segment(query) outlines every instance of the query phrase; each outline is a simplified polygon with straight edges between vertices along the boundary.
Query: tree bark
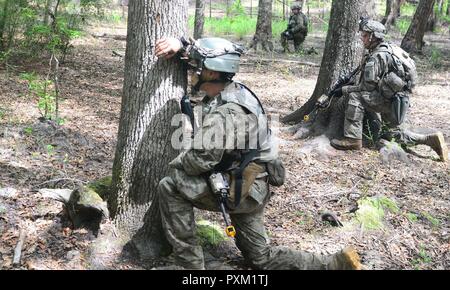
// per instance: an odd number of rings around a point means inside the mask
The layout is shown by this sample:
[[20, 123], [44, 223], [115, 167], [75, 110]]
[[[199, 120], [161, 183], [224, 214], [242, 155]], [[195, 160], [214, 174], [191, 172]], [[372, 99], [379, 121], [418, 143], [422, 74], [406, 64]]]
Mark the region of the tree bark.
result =
[[438, 13], [441, 14], [442, 14], [443, 10], [443, 8], [444, 0], [438, 0]]
[[162, 230], [156, 190], [158, 183], [167, 173], [169, 161], [175, 157], [177, 153], [171, 145], [171, 136], [174, 129], [171, 125], [171, 117], [179, 111], [179, 100], [185, 92], [187, 80], [185, 67], [175, 58], [168, 60], [154, 57], [154, 49], [156, 40], [162, 37], [178, 37], [186, 35], [188, 0], [143, 0], [129, 2], [129, 10], [126, 55], [125, 60], [125, 73], [122, 102], [117, 144], [113, 168], [112, 194], [108, 201], [109, 210], [117, 227], [123, 235], [128, 236], [135, 234], [128, 245], [136, 249], [141, 258], [156, 257], [167, 245]]
[[389, 30], [391, 26], [395, 25], [396, 20], [399, 14], [400, 4], [400, 0], [387, 0], [386, 3], [386, 11], [385, 16], [382, 21], [382, 22], [385, 26], [387, 30]]
[[430, 32], [434, 31], [437, 25], [438, 25], [437, 20], [438, 22], [438, 16], [434, 8], [427, 21], [425, 32], [431, 31]]
[[[304, 115], [309, 114], [314, 108], [318, 98], [323, 94], [327, 93], [332, 85], [340, 75], [346, 75], [359, 65], [362, 57], [363, 49], [362, 43], [359, 38], [359, 19], [360, 15], [372, 17], [374, 13], [374, 1], [369, 2], [361, 0], [334, 0], [332, 3], [329, 26], [322, 60], [318, 78], [314, 92], [308, 101], [297, 110], [283, 118], [281, 122], [288, 123], [297, 123], [303, 120]], [[317, 131], [322, 131], [328, 127], [329, 118], [333, 109], [333, 105], [329, 111], [323, 113], [323, 121], [316, 123], [324, 126], [318, 126]], [[333, 119], [332, 123], [338, 123]]]
[[258, 13], [257, 21], [256, 30], [255, 34], [249, 48], [254, 48], [256, 52], [258, 45], [259, 43], [264, 51], [273, 51], [272, 34], [272, 0], [259, 0]]
[[194, 31], [194, 39], [198, 39], [202, 37], [203, 35], [204, 24], [205, 18], [204, 16], [205, 6], [204, 0], [196, 0], [195, 20]]
[[419, 53], [422, 51], [423, 43], [423, 39], [428, 20], [433, 10], [434, 0], [421, 0], [417, 8], [412, 21], [405, 36], [404, 37], [401, 43], [401, 48], [408, 52], [413, 53]]
[[9, 13], [9, 8], [11, 0], [5, 0], [4, 4], [3, 2], [2, 12], [0, 15], [0, 51], [4, 50], [6, 49], [5, 38], [5, 30], [8, 19]]
[[46, 25], [47, 26], [49, 22], [49, 16], [50, 14], [53, 1], [54, 0], [46, 0], [45, 5], [44, 17], [43, 22], [44, 20], [44, 25]]

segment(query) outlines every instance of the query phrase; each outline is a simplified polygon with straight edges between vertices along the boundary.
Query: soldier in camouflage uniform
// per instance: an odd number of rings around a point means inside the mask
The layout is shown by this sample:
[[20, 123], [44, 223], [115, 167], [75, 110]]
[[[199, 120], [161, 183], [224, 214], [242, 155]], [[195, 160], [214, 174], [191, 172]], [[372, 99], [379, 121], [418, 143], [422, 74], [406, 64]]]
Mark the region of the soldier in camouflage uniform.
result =
[[381, 140], [395, 140], [401, 144], [410, 146], [418, 144], [428, 145], [437, 153], [442, 161], [446, 161], [448, 157], [448, 151], [443, 134], [439, 132], [425, 135], [415, 133], [405, 129], [401, 126], [409, 106], [409, 97], [412, 93], [413, 85], [400, 60], [396, 55], [401, 54], [412, 62], [410, 75], [416, 75], [414, 63], [404, 51], [384, 41], [385, 33], [385, 26], [377, 21], [362, 19], [360, 23], [361, 38], [365, 48], [369, 50], [362, 62], [359, 84], [342, 87], [342, 95], [348, 95], [348, 102], [345, 113], [344, 130], [344, 138], [331, 140], [331, 145], [338, 149], [345, 150], [360, 149], [362, 145], [363, 118], [366, 111], [378, 124], [380, 129], [382, 124], [389, 129], [381, 134]]
[[301, 45], [304, 41], [307, 35], [308, 29], [308, 22], [307, 18], [301, 11], [301, 6], [297, 4], [293, 4], [291, 7], [292, 14], [289, 19], [287, 28], [281, 35], [281, 43], [284, 52], [289, 51], [289, 46], [288, 41], [293, 39], [294, 43], [295, 52], [299, 52], [301, 48]]
[[202, 249], [199, 245], [195, 234], [194, 207], [211, 211], [219, 211], [218, 202], [207, 181], [207, 176], [212, 172], [221, 170], [231, 183], [230, 192], [234, 189], [231, 176], [223, 164], [230, 160], [234, 160], [232, 167], [239, 161], [232, 156], [244, 154], [249, 146], [241, 147], [232, 141], [230, 147], [214, 146], [207, 135], [215, 125], [228, 123], [221, 136], [227, 139], [237, 135], [239, 130], [244, 128], [245, 142], [249, 142], [252, 128], [263, 128], [256, 147], [258, 152], [244, 171], [244, 177], [240, 202], [236, 207], [236, 195], [231, 193], [228, 204], [228, 212], [236, 232], [235, 241], [247, 262], [257, 269], [357, 269], [361, 267], [358, 254], [351, 246], [335, 254], [325, 256], [279, 247], [271, 247], [265, 230], [263, 214], [271, 195], [268, 186], [266, 163], [278, 158], [276, 148], [272, 140], [263, 108], [253, 93], [244, 86], [232, 80], [239, 67], [240, 51], [229, 41], [218, 38], [204, 38], [191, 43], [173, 38], [158, 39], [155, 55], [169, 58], [178, 53], [196, 62], [196, 70], [199, 76], [198, 80], [193, 79], [194, 89], [205, 96], [200, 106], [203, 121], [196, 133], [194, 140], [201, 134], [202, 146], [188, 149], [179, 154], [170, 164], [170, 173], [159, 182], [158, 192], [163, 225], [168, 240], [173, 247], [173, 254], [177, 264], [188, 269], [204, 269], [204, 258]]

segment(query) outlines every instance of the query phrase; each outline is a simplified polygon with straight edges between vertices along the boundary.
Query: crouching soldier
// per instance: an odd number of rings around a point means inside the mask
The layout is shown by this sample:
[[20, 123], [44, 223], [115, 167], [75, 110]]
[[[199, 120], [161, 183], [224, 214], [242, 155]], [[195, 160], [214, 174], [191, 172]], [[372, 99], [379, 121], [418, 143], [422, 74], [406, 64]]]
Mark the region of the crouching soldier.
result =
[[[172, 245], [174, 258], [178, 265], [188, 269], [205, 269], [203, 252], [196, 238], [196, 227], [194, 217], [194, 207], [211, 211], [222, 211], [226, 220], [228, 213], [232, 223], [226, 222], [228, 236], [234, 236], [237, 245], [247, 262], [257, 269], [359, 269], [361, 266], [358, 255], [353, 248], [348, 247], [335, 254], [324, 256], [281, 247], [270, 247], [264, 223], [264, 209], [270, 198], [269, 184], [276, 185], [282, 184], [284, 179], [284, 168], [278, 158], [276, 148], [272, 140], [264, 109], [255, 94], [242, 84], [233, 81], [234, 75], [238, 72], [241, 50], [238, 46], [224, 39], [218, 38], [206, 38], [191, 42], [170, 38], [157, 40], [156, 55], [170, 58], [177, 54], [184, 59], [188, 58], [193, 69], [192, 85], [197, 94], [205, 96], [200, 104], [202, 121], [195, 133], [194, 142], [199, 133], [203, 144], [188, 149], [179, 154], [170, 164], [171, 169], [169, 175], [162, 179], [158, 186], [158, 193], [163, 225], [168, 240]], [[256, 129], [258, 137], [254, 135]]]
[[412, 132], [400, 127], [404, 121], [409, 107], [409, 99], [416, 81], [417, 74], [415, 64], [408, 54], [399, 47], [388, 43], [384, 41], [385, 33], [385, 25], [373, 20], [361, 19], [360, 24], [361, 39], [368, 52], [364, 58], [361, 67], [361, 75], [359, 81], [356, 85], [344, 86], [341, 93], [348, 96], [348, 101], [345, 113], [344, 128], [344, 137], [340, 139], [333, 139], [330, 144], [337, 149], [346, 150], [352, 149], [357, 150], [362, 147], [362, 135], [364, 115], [366, 111], [379, 123], [378, 128], [387, 127], [387, 131], [381, 133], [382, 140], [395, 140], [402, 145], [410, 145], [422, 144], [430, 146], [439, 156], [442, 161], [446, 161], [448, 157], [448, 151], [443, 134], [439, 132], [425, 135]]

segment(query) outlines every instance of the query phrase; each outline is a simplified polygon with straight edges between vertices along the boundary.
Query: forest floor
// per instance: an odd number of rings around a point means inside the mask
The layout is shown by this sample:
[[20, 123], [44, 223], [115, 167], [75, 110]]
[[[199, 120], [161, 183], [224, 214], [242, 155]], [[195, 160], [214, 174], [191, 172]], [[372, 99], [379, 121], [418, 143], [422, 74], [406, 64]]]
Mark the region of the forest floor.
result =
[[[125, 53], [125, 41], [87, 36], [74, 41], [74, 48], [60, 68], [61, 99], [60, 113], [65, 122], [61, 127], [40, 121], [36, 97], [28, 93], [27, 82], [20, 77], [21, 73], [33, 71], [45, 78], [49, 64], [45, 59], [15, 63], [14, 67], [0, 67], [0, 269], [131, 269], [152, 268], [154, 265], [136, 264], [120, 260], [107, 264], [96, 264], [91, 245], [97, 240], [91, 231], [83, 229], [72, 229], [61, 203], [45, 198], [37, 191], [41, 188], [70, 188], [111, 174], [120, 111], [124, 58], [112, 52]], [[279, 132], [281, 155], [288, 172], [287, 181], [282, 187], [270, 189], [275, 192], [266, 210], [266, 224], [271, 243], [322, 254], [330, 254], [347, 245], [353, 245], [361, 255], [363, 263], [367, 269], [450, 269], [450, 189], [448, 164], [437, 162], [437, 155], [424, 145], [413, 148], [415, 154], [408, 154], [406, 159], [384, 161], [383, 155], [374, 148], [366, 147], [359, 151], [343, 152], [333, 149], [325, 137], [299, 139], [282, 125]], [[319, 55], [250, 52], [244, 56], [242, 68], [236, 79], [245, 83], [258, 95], [273, 119], [278, 115], [284, 116], [305, 102], [313, 92], [319, 67], [279, 60], [306, 61], [320, 65], [326, 34], [319, 32], [308, 35], [304, 48], [315, 47]], [[442, 131], [448, 144], [450, 135], [450, 80], [449, 76], [450, 40], [447, 35], [427, 34], [425, 40], [430, 43], [417, 61], [420, 80], [412, 102], [410, 121], [414, 128], [429, 128]], [[381, 224], [369, 228], [373, 212], [364, 214], [356, 210], [358, 203], [361, 210], [367, 200], [380, 200]], [[233, 267], [242, 268], [241, 257], [235, 247], [222, 260]], [[335, 227], [320, 219], [320, 214], [327, 211], [336, 213], [344, 227]], [[21, 233], [25, 237], [20, 265], [13, 265], [14, 251]], [[93, 33], [126, 34], [124, 27], [113, 28], [97, 27]], [[209, 219], [223, 227], [220, 215], [197, 211], [198, 217]], [[401, 39], [393, 38], [393, 42], [399, 43]]]

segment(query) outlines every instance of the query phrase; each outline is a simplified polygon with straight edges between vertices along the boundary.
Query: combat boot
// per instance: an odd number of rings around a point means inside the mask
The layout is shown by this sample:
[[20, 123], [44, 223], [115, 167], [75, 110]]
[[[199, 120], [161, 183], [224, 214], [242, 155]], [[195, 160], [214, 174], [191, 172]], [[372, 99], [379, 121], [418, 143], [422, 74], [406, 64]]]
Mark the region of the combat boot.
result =
[[426, 135], [422, 143], [419, 144], [424, 144], [430, 146], [439, 156], [441, 161], [446, 162], [448, 159], [448, 149], [443, 135], [441, 132], [437, 132], [432, 134]]
[[331, 260], [329, 263], [327, 268], [330, 270], [360, 270], [362, 269], [362, 265], [360, 261], [360, 257], [357, 252], [353, 247], [347, 247], [332, 256], [331, 255]]
[[362, 148], [362, 140], [360, 139], [356, 139], [345, 137], [341, 139], [332, 139], [331, 142], [330, 142], [333, 147], [339, 150], [358, 150]]

